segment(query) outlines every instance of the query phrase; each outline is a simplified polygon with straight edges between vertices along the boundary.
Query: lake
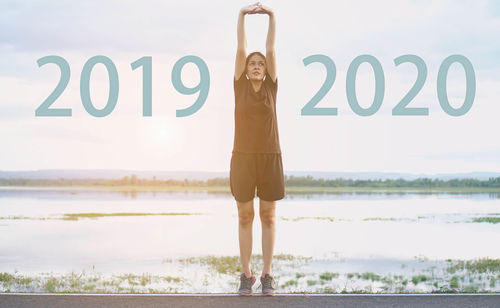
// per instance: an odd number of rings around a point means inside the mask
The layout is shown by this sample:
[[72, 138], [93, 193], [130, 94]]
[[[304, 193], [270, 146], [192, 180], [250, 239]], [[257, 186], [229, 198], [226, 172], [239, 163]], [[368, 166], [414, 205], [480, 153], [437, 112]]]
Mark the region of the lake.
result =
[[[131, 193], [78, 189], [38, 188], [4, 188], [0, 189], [0, 274], [0, 291], [77, 292], [140, 292], [153, 293], [174, 292], [235, 293], [239, 280], [238, 218], [235, 201], [230, 194], [201, 192], [139, 192]], [[495, 193], [451, 194], [395, 193], [323, 193], [319, 194], [288, 194], [277, 206], [275, 258], [273, 264], [273, 272], [278, 283], [278, 292], [438, 292], [459, 291], [500, 292], [500, 195]], [[252, 267], [257, 275], [262, 268], [260, 223], [258, 214], [259, 200], [255, 198], [254, 242]]]

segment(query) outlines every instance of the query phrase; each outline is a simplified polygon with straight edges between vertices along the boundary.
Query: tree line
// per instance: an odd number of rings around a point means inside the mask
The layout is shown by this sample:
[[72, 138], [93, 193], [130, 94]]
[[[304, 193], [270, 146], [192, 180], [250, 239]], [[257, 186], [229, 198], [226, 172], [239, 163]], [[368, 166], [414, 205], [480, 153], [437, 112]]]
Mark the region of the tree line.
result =
[[[345, 179], [341, 178], [333, 179], [314, 178], [311, 176], [285, 176], [285, 185], [289, 187], [356, 187], [379, 188], [401, 187], [408, 188], [437, 188], [468, 187], [491, 188], [500, 188], [500, 177], [492, 178], [485, 180], [472, 179], [472, 178], [440, 180], [442, 179], [419, 178], [414, 180], [396, 179], [375, 180]], [[201, 180], [176, 180], [172, 179], [166, 180], [160, 180], [155, 177], [151, 179], [145, 179], [139, 178], [134, 173], [130, 176], [126, 176], [120, 179], [68, 179], [64, 178], [54, 179], [35, 179], [13, 178], [5, 179], [0, 177], [0, 186], [176, 186], [193, 187], [216, 186], [229, 186], [229, 177]]]

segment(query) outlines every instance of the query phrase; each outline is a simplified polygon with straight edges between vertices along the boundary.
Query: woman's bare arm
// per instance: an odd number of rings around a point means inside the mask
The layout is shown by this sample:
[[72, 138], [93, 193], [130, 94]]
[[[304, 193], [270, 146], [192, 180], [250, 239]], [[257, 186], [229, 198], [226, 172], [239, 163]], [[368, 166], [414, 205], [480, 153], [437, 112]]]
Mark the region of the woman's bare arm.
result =
[[269, 75], [272, 79], [273, 82], [276, 82], [277, 75], [276, 68], [275, 44], [276, 28], [275, 16], [273, 10], [269, 7], [260, 5], [261, 11], [269, 16], [269, 23], [267, 36], [266, 43], [266, 54], [267, 70]]
[[260, 3], [254, 3], [256, 4], [249, 5], [242, 8], [239, 13], [237, 28], [237, 50], [235, 64], [235, 71], [234, 75], [235, 79], [239, 78], [245, 70], [246, 56], [246, 52], [247, 44], [245, 30], [245, 14], [253, 14], [257, 13], [260, 7]]

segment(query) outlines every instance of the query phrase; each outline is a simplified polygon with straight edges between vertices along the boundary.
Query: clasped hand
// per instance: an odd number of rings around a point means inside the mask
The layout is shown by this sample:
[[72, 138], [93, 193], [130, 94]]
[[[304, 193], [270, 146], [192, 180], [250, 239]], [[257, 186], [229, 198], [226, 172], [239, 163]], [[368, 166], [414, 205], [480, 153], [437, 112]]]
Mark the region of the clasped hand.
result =
[[246, 6], [241, 9], [241, 12], [245, 14], [265, 14], [272, 15], [273, 13], [272, 9], [270, 7], [262, 5], [260, 2], [256, 2], [256, 3]]

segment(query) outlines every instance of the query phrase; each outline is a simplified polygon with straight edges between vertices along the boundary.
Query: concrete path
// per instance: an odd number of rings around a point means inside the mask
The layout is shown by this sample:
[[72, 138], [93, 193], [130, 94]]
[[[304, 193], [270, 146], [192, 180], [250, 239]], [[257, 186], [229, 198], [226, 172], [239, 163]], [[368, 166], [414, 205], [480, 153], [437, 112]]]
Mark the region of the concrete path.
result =
[[0, 297], [0, 307], [4, 308], [11, 307], [139, 307], [256, 307], [305, 307], [309, 308], [318, 307], [426, 307], [469, 307], [477, 308], [500, 307], [500, 293], [486, 294], [399, 294], [393, 295], [389, 294], [379, 295], [365, 294], [361, 295], [351, 294], [279, 294], [273, 297], [264, 297], [257, 294], [250, 297], [243, 297], [232, 294], [132, 294], [42, 294], [2, 293]]

